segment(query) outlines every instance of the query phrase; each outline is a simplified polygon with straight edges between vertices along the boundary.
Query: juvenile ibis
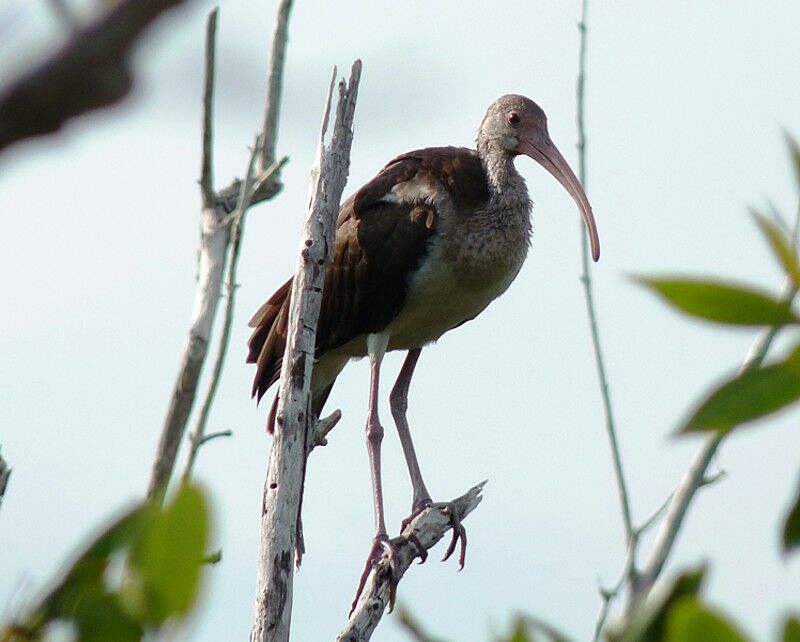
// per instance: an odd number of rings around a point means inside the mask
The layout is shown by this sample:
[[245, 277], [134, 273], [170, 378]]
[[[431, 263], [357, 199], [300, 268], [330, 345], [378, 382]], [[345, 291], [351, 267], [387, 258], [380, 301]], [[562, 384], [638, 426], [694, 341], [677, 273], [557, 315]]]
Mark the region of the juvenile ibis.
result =
[[[433, 147], [400, 154], [340, 206], [332, 255], [327, 266], [316, 343], [316, 359], [311, 382], [313, 411], [319, 414], [339, 373], [352, 358], [370, 357], [370, 384], [366, 437], [372, 480], [376, 533], [358, 591], [359, 595], [374, 563], [386, 552], [391, 563], [394, 551], [386, 530], [382, 493], [380, 446], [384, 432], [378, 413], [380, 365], [386, 351], [403, 350], [408, 352], [390, 396], [391, 410], [399, 435], [412, 484], [412, 517], [431, 504], [431, 498], [423, 480], [406, 419], [407, 398], [410, 382], [422, 348], [479, 314], [509, 287], [521, 268], [529, 248], [531, 232], [531, 203], [524, 180], [514, 167], [514, 157], [524, 153], [547, 169], [575, 199], [588, 230], [593, 260], [599, 260], [599, 240], [592, 211], [581, 184], [549, 137], [544, 111], [530, 99], [514, 94], [502, 96], [489, 107], [479, 129], [476, 149], [457, 147]], [[285, 346], [291, 281], [287, 281], [254, 315], [247, 362], [257, 364], [252, 394], [259, 400], [279, 376]], [[466, 539], [462, 527], [456, 523], [449, 554], [460, 537], [462, 566]], [[277, 397], [268, 418], [268, 430], [273, 430]]]

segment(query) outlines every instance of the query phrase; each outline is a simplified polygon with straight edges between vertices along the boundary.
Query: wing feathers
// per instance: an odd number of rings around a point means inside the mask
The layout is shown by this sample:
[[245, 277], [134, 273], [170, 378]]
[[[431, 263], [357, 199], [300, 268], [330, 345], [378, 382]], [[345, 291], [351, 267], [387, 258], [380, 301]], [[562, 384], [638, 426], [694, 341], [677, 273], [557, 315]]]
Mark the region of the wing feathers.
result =
[[[449, 147], [419, 150], [397, 157], [341, 206], [332, 255], [327, 267], [317, 339], [317, 357], [342, 346], [362, 335], [381, 331], [398, 315], [405, 301], [410, 277], [425, 259], [431, 240], [437, 233], [442, 204], [461, 215], [483, 206], [489, 197], [484, 171], [476, 152], [470, 149]], [[249, 342], [248, 362], [258, 363], [252, 394], [259, 399], [279, 375], [285, 344], [291, 283], [290, 279], [261, 307], [250, 322], [254, 330]]]

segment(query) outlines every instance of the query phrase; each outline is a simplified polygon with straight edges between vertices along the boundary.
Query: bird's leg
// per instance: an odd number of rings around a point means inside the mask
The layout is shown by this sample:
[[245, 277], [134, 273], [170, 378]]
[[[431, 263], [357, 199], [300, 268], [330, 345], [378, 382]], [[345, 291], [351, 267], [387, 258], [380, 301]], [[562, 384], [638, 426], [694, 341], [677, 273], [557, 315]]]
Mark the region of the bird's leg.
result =
[[[405, 457], [413, 489], [412, 512], [401, 524], [401, 532], [423, 511], [432, 505], [432, 500], [423, 480], [413, 444], [407, 419], [408, 393], [412, 376], [421, 353], [421, 348], [416, 348], [409, 351], [390, 395], [390, 404]], [[456, 545], [460, 543], [459, 567], [463, 569], [466, 552], [467, 538], [466, 531], [455, 512], [451, 510], [450, 514], [453, 533], [451, 541], [442, 561], [446, 561], [454, 552]], [[427, 551], [417, 543], [422, 564], [427, 559]]]
[[401, 531], [423, 510], [432, 504], [431, 497], [424, 483], [411, 436], [406, 414], [408, 405], [408, 393], [412, 376], [421, 353], [421, 348], [416, 348], [409, 351], [390, 395], [390, 407], [397, 429], [412, 485], [412, 513], [401, 523]]
[[378, 411], [378, 403], [380, 369], [382, 354], [374, 359], [371, 354], [370, 390], [368, 417], [366, 427], [366, 436], [372, 483], [373, 498], [376, 533], [376, 539], [387, 537], [384, 514], [381, 471], [381, 445], [384, 434], [384, 430], [380, 422]]
[[390, 607], [393, 605], [397, 582], [396, 565], [396, 549], [388, 537], [385, 523], [381, 474], [381, 454], [380, 450], [384, 432], [378, 416], [380, 367], [388, 342], [388, 335], [373, 334], [368, 336], [367, 342], [370, 361], [370, 391], [368, 417], [366, 427], [366, 435], [371, 474], [376, 532], [370, 553], [367, 559], [351, 609], [352, 613], [363, 590], [370, 573], [375, 565], [385, 554], [388, 559], [391, 576], [390, 581]]

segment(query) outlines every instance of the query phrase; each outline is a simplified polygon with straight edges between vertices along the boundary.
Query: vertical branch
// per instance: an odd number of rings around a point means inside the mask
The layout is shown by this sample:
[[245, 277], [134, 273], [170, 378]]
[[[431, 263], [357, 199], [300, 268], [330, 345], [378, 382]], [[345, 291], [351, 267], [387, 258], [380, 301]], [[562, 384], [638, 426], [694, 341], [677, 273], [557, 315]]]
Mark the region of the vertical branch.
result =
[[316, 164], [313, 171], [309, 208], [302, 239], [300, 255], [292, 288], [287, 343], [280, 380], [276, 425], [263, 497], [261, 527], [261, 539], [254, 620], [250, 638], [251, 642], [288, 642], [291, 616], [293, 570], [300, 502], [308, 444], [311, 372], [315, 349], [316, 328], [320, 309], [326, 264], [333, 239], [340, 200], [349, 169], [349, 157], [352, 140], [352, 125], [362, 62], [357, 60], [353, 65], [348, 87], [340, 81], [336, 119], [330, 145], [324, 143], [336, 70], [332, 79], [325, 109]]
[[178, 448], [183, 437], [194, 402], [201, 372], [207, 353], [210, 336], [220, 297], [230, 238], [230, 227], [224, 224], [217, 207], [202, 207], [198, 275], [190, 329], [181, 359], [181, 363], [166, 417], [151, 474], [147, 495], [149, 500], [158, 500], [166, 488], [174, 468]]
[[205, 50], [205, 62], [202, 125], [202, 156], [200, 185], [203, 207], [212, 207], [214, 202], [213, 157], [213, 107], [215, 76], [216, 52], [216, 36], [218, 8], [214, 8], [209, 15], [207, 22]]
[[[630, 499], [625, 478], [616, 431], [604, 358], [601, 346], [595, 307], [589, 255], [588, 239], [585, 227], [581, 224], [582, 251], [582, 270], [581, 281], [583, 285], [595, 358], [606, 420], [606, 430], [610, 445], [626, 537], [628, 545], [635, 536], [631, 514]], [[582, 10], [581, 19], [578, 26], [580, 34], [579, 72], [577, 82], [577, 110], [579, 178], [585, 190], [587, 185], [586, 157], [585, 108], [585, 86], [586, 68], [588, 0], [582, 0]]]
[[265, 134], [258, 166], [263, 170], [274, 163], [277, 138], [277, 126], [279, 117], [282, 88], [282, 75], [284, 66], [286, 46], [288, 38], [288, 20], [293, 0], [281, 0], [276, 15], [270, 59], [265, 114], [262, 130]]
[[[254, 142], [244, 179], [239, 202], [236, 209], [231, 215], [231, 243], [226, 283], [227, 298], [223, 318], [222, 328], [209, 384], [200, 407], [195, 428], [189, 438], [191, 446], [183, 474], [184, 482], [190, 478], [200, 447], [211, 439], [232, 434], [229, 430], [206, 435], [206, 428], [212, 405], [220, 382], [229, 344], [234, 315], [237, 284], [237, 271], [241, 248], [241, 241], [244, 229], [245, 216], [253, 195], [254, 174], [256, 162], [261, 150], [261, 138], [259, 134]], [[275, 163], [263, 177], [266, 181], [285, 164], [285, 158]]]
[[[212, 123], [214, 81], [215, 33], [217, 14], [215, 9], [209, 17], [206, 36], [205, 84], [203, 102], [203, 154], [200, 185], [202, 199], [201, 224], [198, 275], [191, 323], [152, 469], [147, 494], [149, 500], [158, 500], [168, 484], [175, 466], [176, 455], [186, 429], [196, 396], [200, 375], [207, 355], [211, 332], [221, 296], [223, 281], [232, 239], [231, 225], [234, 219], [229, 215], [240, 201], [244, 181], [237, 179], [224, 189], [216, 193], [213, 188]], [[279, 61], [271, 60], [269, 86], [281, 83], [290, 2], [282, 2], [279, 8], [278, 21], [285, 26], [275, 34], [283, 39], [281, 43], [273, 43], [273, 52], [280, 51]], [[275, 178], [276, 170], [260, 169], [253, 181], [255, 188], [248, 198], [249, 206], [268, 199], [278, 194], [280, 184]], [[262, 132], [262, 140], [276, 140], [277, 117], [264, 119], [274, 129]], [[271, 96], [277, 96], [266, 107], [267, 111], [276, 110], [281, 91], [272, 91]]]

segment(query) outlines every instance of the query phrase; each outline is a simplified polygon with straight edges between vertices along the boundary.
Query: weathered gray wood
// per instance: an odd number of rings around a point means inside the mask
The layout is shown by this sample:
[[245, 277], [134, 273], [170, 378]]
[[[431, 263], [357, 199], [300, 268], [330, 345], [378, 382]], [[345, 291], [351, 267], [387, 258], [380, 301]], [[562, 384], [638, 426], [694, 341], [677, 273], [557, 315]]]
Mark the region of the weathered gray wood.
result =
[[299, 258], [292, 289], [287, 342], [280, 382], [276, 423], [262, 505], [261, 539], [254, 620], [250, 638], [252, 642], [288, 642], [290, 630], [294, 565], [298, 516], [306, 459], [311, 444], [310, 433], [309, 391], [315, 348], [316, 327], [320, 309], [326, 262], [332, 245], [339, 205], [348, 174], [353, 121], [361, 64], [358, 60], [352, 66], [349, 83], [340, 82], [336, 117], [330, 144], [326, 147], [325, 142], [336, 70], [332, 79], [324, 114], [317, 159], [312, 173], [309, 208], [301, 243]]
[[[424, 511], [408, 524], [400, 537], [392, 540], [397, 546], [397, 574], [400, 579], [418, 555], [417, 546], [406, 539], [413, 533], [417, 537], [418, 541], [427, 551], [439, 542], [452, 527], [451, 518], [451, 510], [461, 521], [483, 501], [481, 493], [486, 482], [484, 481], [469, 490], [462, 496], [448, 503], [437, 503]], [[385, 556], [373, 570], [355, 608], [344, 629], [336, 639], [336, 642], [367, 642], [382, 618], [389, 601], [390, 574], [388, 561]]]
[[[231, 240], [231, 229], [235, 217], [230, 216], [241, 199], [244, 184], [239, 178], [223, 189], [214, 193], [211, 151], [212, 135], [211, 113], [213, 104], [214, 32], [216, 21], [216, 10], [210, 16], [207, 32], [206, 69], [203, 128], [203, 154], [200, 187], [203, 200], [197, 281], [192, 315], [188, 337], [181, 356], [179, 368], [153, 464], [147, 492], [148, 499], [157, 500], [166, 488], [175, 467], [177, 452], [185, 433], [197, 393], [200, 376], [207, 355], [211, 332], [218, 309]], [[270, 89], [265, 108], [264, 123], [277, 129], [277, 113], [280, 92], [274, 89], [282, 84], [283, 64], [287, 39], [287, 26], [292, 0], [284, 0], [278, 5], [268, 81]], [[262, 131], [262, 149], [258, 152], [259, 168], [253, 180], [252, 193], [245, 199], [251, 206], [274, 196], [280, 191], [280, 183], [273, 168], [260, 166], [265, 155], [275, 156], [276, 131]], [[277, 111], [274, 117], [268, 114], [272, 110]]]

